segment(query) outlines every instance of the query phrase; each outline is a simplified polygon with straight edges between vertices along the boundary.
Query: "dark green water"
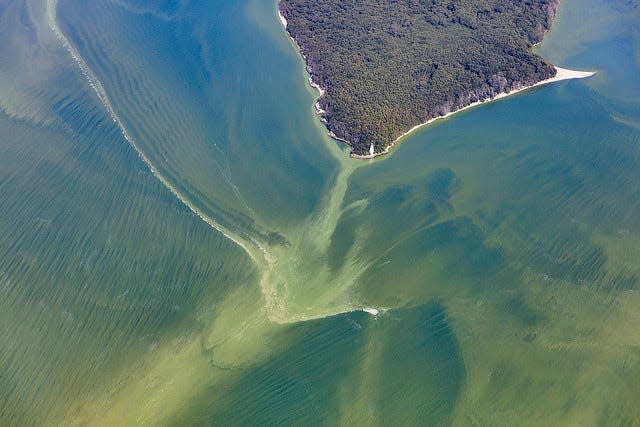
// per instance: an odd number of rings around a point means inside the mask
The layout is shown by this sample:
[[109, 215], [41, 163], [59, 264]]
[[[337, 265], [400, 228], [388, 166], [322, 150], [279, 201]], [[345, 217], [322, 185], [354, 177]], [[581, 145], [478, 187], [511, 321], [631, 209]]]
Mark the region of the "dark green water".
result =
[[[312, 107], [317, 94], [307, 84], [303, 62], [282, 29], [273, 0], [207, 1], [77, 0], [0, 2], [0, 206], [0, 425], [635, 425], [640, 423], [640, 335], [640, 47], [640, 5], [632, 0], [566, 0], [539, 52], [560, 67], [598, 71], [594, 77], [538, 88], [461, 114], [415, 133], [383, 158], [365, 162], [348, 159], [345, 149], [328, 138]], [[382, 310], [376, 317], [359, 310], [364, 306]]]

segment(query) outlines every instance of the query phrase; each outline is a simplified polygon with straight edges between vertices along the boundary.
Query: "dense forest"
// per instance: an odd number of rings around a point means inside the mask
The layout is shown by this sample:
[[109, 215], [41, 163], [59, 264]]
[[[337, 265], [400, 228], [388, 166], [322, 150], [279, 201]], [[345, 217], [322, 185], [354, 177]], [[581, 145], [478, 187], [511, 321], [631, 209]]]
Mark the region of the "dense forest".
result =
[[414, 126], [479, 100], [488, 99], [499, 93], [535, 83], [555, 75], [555, 68], [531, 51], [532, 46], [541, 40], [552, 20], [559, 0], [280, 0], [279, 9], [287, 21], [287, 30], [300, 47], [312, 79], [325, 90], [318, 102], [319, 111], [328, 128], [337, 138], [344, 139], [352, 148], [352, 154], [367, 154], [371, 143], [379, 154], [399, 136]]

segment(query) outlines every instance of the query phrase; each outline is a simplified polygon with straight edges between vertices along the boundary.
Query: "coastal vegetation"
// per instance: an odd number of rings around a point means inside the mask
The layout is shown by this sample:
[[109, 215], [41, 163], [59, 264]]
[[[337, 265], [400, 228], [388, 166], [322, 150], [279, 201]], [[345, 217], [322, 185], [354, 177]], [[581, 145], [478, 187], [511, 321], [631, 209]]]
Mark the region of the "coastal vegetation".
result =
[[352, 147], [352, 155], [368, 155], [372, 143], [376, 154], [380, 153], [397, 138], [414, 126], [481, 100], [489, 99], [497, 94], [524, 87], [554, 76], [556, 72], [553, 66], [531, 51], [532, 46], [541, 41], [555, 14], [559, 0], [328, 0], [320, 2], [312, 0], [280, 0], [279, 9], [286, 22], [288, 32], [301, 49], [313, 82], [323, 89], [316, 108], [332, 135], [345, 141]]

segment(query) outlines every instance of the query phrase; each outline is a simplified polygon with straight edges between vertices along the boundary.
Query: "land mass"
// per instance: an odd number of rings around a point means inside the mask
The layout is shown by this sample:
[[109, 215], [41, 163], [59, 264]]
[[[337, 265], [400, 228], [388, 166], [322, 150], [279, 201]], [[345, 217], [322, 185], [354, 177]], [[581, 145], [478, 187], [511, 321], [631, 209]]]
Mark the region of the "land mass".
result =
[[558, 69], [531, 51], [549, 28], [557, 9], [558, 0], [279, 0], [279, 11], [282, 22], [304, 57], [310, 77], [310, 84], [321, 91], [315, 107], [333, 137], [351, 145], [351, 156], [367, 158], [386, 153], [392, 145], [409, 132], [436, 119], [476, 104], [539, 84], [569, 78], [587, 77], [590, 73], [571, 74], [570, 70]]

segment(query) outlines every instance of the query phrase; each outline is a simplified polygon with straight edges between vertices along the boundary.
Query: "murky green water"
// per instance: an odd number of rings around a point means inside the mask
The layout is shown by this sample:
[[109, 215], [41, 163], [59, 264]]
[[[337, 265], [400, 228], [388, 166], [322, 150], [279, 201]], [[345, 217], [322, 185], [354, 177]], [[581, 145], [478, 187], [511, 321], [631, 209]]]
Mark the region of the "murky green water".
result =
[[[417, 132], [383, 158], [365, 162], [348, 159], [345, 149], [328, 138], [313, 109], [316, 93], [307, 85], [303, 62], [280, 25], [273, 0], [209, 1], [73, 0], [18, 0], [0, 3], [0, 211], [0, 425], [352, 425], [634, 425], [639, 423], [640, 307], [640, 5], [635, 1], [566, 0], [539, 53], [562, 67], [599, 71], [592, 79], [558, 83], [477, 108]], [[382, 310], [376, 317], [359, 310], [365, 306]]]

